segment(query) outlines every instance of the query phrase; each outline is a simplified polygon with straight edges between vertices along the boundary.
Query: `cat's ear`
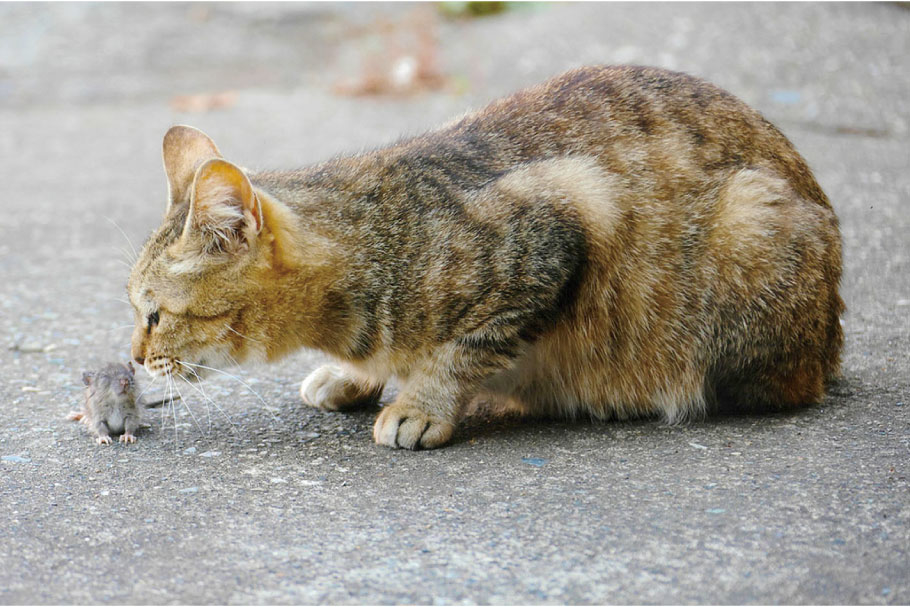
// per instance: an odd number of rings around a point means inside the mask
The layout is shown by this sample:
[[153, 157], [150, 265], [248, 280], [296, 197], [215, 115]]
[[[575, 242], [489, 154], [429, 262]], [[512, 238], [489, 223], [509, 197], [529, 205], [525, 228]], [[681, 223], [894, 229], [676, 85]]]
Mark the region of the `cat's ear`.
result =
[[240, 168], [222, 159], [211, 159], [202, 164], [196, 173], [190, 198], [190, 209], [184, 229], [184, 236], [188, 238], [201, 236], [207, 249], [235, 252], [245, 249], [256, 238], [262, 227], [262, 212], [260, 203], [247, 176]]
[[201, 131], [192, 127], [181, 125], [170, 127], [163, 140], [163, 162], [168, 181], [169, 191], [168, 211], [175, 204], [188, 202], [190, 191], [196, 171], [202, 163], [213, 158], [222, 158], [221, 154], [211, 139]]

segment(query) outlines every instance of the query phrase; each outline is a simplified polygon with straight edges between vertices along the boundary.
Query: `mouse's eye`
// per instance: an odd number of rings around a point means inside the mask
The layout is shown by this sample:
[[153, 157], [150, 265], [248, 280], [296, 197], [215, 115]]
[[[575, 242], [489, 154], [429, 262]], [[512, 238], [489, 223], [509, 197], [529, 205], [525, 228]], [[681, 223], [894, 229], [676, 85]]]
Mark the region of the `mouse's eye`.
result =
[[159, 321], [159, 312], [156, 310], [148, 316], [147, 321], [147, 332], [150, 333], [153, 328], [158, 325]]

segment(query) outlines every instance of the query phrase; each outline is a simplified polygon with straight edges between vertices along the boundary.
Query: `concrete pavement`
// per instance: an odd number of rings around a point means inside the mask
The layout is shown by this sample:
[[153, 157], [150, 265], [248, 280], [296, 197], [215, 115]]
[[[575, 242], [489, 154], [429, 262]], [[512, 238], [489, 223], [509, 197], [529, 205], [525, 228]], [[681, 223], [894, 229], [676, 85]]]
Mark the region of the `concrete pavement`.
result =
[[[306, 4], [72, 4], [0, 4], [0, 394], [3, 404], [0, 432], [0, 603], [492, 603], [910, 603], [910, 195], [909, 10], [897, 4], [534, 4], [482, 19], [444, 20], [419, 14], [427, 6]], [[649, 421], [597, 424], [476, 417], [460, 428], [451, 446], [432, 452], [395, 452], [371, 444], [372, 410], [339, 415], [304, 408], [296, 387], [319, 357], [305, 352], [267, 368], [236, 371], [268, 405], [229, 377], [214, 378], [203, 386], [222, 411], [184, 390], [187, 408], [153, 414], [137, 445], [96, 447], [81, 426], [63, 420], [80, 399], [82, 370], [127, 357], [131, 315], [124, 292], [130, 248], [115, 223], [137, 247], [161, 218], [167, 192], [159, 155], [162, 134], [173, 123], [191, 123], [212, 135], [228, 158], [250, 167], [290, 167], [379, 144], [429, 127], [504, 93], [584, 63], [644, 63], [689, 71], [729, 89], [776, 122], [808, 160], [841, 218], [844, 241], [845, 378], [821, 405], [794, 414], [713, 418], [673, 428]], [[363, 76], [368, 57], [384, 53], [395, 64], [395, 39], [408, 55], [438, 66], [446, 86], [403, 96], [351, 96], [337, 93]], [[417, 29], [435, 21], [437, 44], [426, 47]]]

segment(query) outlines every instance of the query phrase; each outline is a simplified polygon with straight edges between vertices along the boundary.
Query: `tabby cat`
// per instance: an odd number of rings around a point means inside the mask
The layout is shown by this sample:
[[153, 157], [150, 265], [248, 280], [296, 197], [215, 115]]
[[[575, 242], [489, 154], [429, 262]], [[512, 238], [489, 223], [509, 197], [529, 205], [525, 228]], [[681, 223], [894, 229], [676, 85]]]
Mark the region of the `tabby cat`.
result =
[[412, 449], [438, 447], [447, 442], [472, 399], [505, 398], [532, 415], [608, 418], [659, 416], [671, 423], [722, 405], [747, 409], [791, 407], [820, 401], [826, 382], [837, 375], [842, 341], [841, 248], [837, 217], [802, 157], [774, 126], [733, 96], [697, 78], [658, 69], [635, 67], [584, 67], [512, 95], [427, 134], [359, 155], [337, 158], [303, 170], [251, 172], [225, 160], [206, 134], [186, 126], [171, 127], [162, 144], [170, 198], [163, 224], [149, 239], [131, 273], [127, 289], [136, 317], [131, 356], [152, 375], [192, 376], [206, 366], [279, 358], [302, 347], [320, 350], [336, 361], [314, 370], [301, 384], [304, 402], [330, 411], [377, 402], [387, 380], [398, 379], [398, 398], [381, 409], [372, 434], [379, 445]]

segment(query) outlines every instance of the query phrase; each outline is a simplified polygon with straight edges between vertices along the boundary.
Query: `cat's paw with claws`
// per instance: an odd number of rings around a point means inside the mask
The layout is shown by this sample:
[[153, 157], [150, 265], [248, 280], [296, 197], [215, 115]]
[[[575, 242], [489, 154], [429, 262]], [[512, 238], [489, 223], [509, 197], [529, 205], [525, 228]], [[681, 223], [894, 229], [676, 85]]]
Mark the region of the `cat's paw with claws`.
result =
[[300, 393], [303, 400], [308, 405], [326, 410], [333, 411], [359, 406], [375, 405], [381, 396], [382, 388], [367, 385], [350, 376], [339, 365], [327, 364], [316, 369], [301, 384]]
[[374, 425], [373, 436], [376, 443], [382, 445], [394, 448], [402, 448], [414, 450], [435, 448], [443, 445], [450, 439], [454, 431], [454, 424], [447, 421], [432, 418], [418, 408], [400, 404], [393, 404], [383, 408]]

